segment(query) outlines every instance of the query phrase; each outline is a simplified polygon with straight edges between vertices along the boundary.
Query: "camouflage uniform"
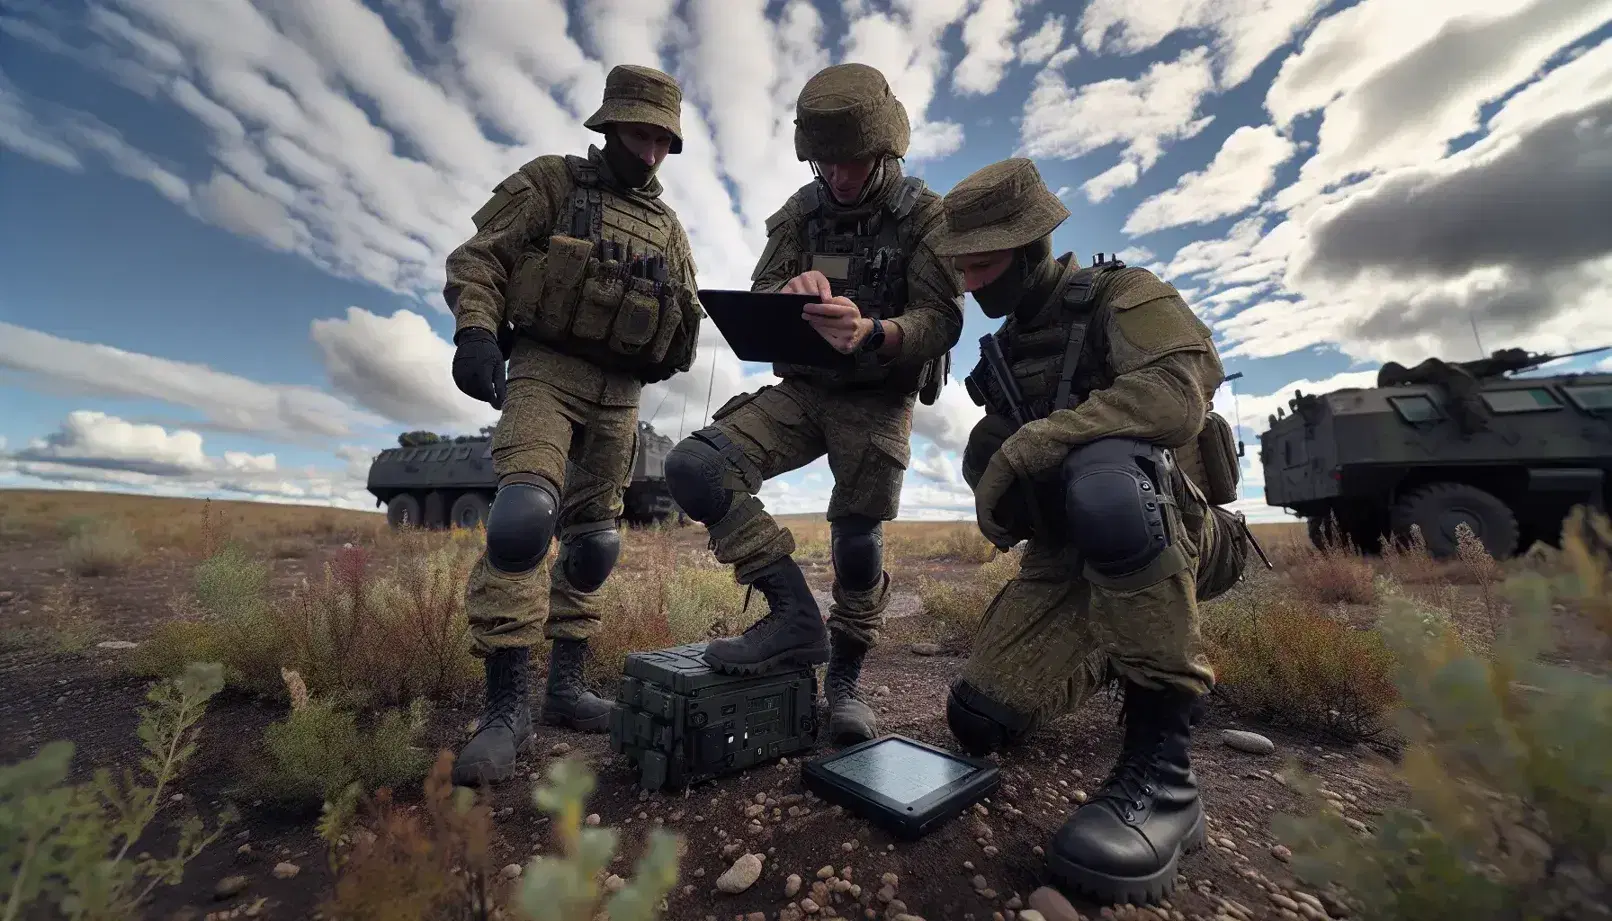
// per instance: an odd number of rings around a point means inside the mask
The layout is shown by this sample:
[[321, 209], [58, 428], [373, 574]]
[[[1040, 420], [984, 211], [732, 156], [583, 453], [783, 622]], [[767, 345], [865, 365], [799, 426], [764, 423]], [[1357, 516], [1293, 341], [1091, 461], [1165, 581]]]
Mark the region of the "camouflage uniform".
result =
[[[836, 370], [780, 364], [773, 369], [783, 381], [731, 399], [714, 414], [712, 424], [685, 439], [667, 459], [668, 482], [681, 508], [708, 526], [713, 553], [767, 598], [770, 613], [742, 636], [711, 641], [706, 660], [724, 672], [758, 672], [783, 663], [829, 663], [830, 735], [841, 740], [868, 738], [876, 732], [875, 716], [857, 690], [862, 656], [878, 639], [889, 597], [889, 578], [882, 561], [882, 523], [897, 516], [916, 399], [932, 404], [948, 372], [949, 352], [961, 333], [963, 296], [954, 274], [923, 241], [940, 220], [939, 197], [918, 179], [901, 175], [900, 162], [910, 140], [906, 112], [878, 71], [861, 63], [828, 67], [809, 80], [798, 97], [795, 142], [798, 159], [816, 164], [874, 160], [858, 202], [839, 203], [821, 175], [795, 193], [766, 223], [768, 241], [752, 277], [754, 292], [779, 292], [796, 276], [814, 270], [825, 275], [835, 296], [848, 297], [877, 328], [899, 327], [900, 349], [888, 357], [876, 353], [884, 333], [874, 332], [856, 355], [854, 367]], [[763, 481], [826, 456], [835, 482], [828, 509], [835, 576], [827, 628], [792, 554], [795, 541], [754, 498]]]
[[[626, 148], [611, 126], [631, 122], [666, 130], [672, 137], [669, 152], [681, 152], [680, 89], [673, 79], [657, 70], [624, 64], [608, 73], [603, 104], [585, 126], [608, 135], [605, 148], [591, 147], [587, 157], [548, 155], [535, 158], [504, 180], [473, 218], [477, 233], [448, 256], [445, 298], [457, 321], [455, 375], [463, 389], [503, 410], [490, 446], [499, 491], [487, 518], [487, 546], [469, 578], [466, 603], [473, 650], [488, 660], [488, 712], [455, 767], [459, 782], [503, 779], [531, 732], [525, 694], [527, 651], [544, 636], [553, 641], [543, 721], [594, 732], [606, 731], [610, 705], [586, 690], [581, 677], [587, 641], [600, 626], [599, 590], [616, 563], [620, 547], [617, 526], [636, 451], [638, 407], [642, 386], [691, 367], [702, 313], [695, 295], [695, 267], [686, 233], [672, 209], [660, 200], [661, 186], [652, 168]], [[561, 543], [552, 567], [548, 552], [555, 536]]]
[[994, 335], [1012, 383], [1004, 386], [984, 358], [967, 380], [971, 396], [988, 409], [965, 450], [964, 475], [976, 494], [980, 530], [1001, 548], [1027, 539], [1019, 574], [1000, 591], [984, 615], [970, 658], [948, 697], [948, 724], [963, 746], [980, 753], [1018, 741], [1039, 726], [1079, 705], [1112, 676], [1125, 688], [1125, 742], [1118, 764], [1101, 789], [1058, 831], [1047, 853], [1050, 866], [1063, 881], [1109, 900], [1140, 902], [1169, 890], [1180, 844], [1197, 845], [1204, 823], [1187, 755], [1192, 708], [1216, 678], [1199, 639], [1199, 601], [1224, 591], [1239, 578], [1247, 550], [1240, 518], [1218, 506], [1236, 498], [1236, 456], [1230, 429], [1208, 403], [1225, 376], [1210, 335], [1174, 288], [1147, 271], [1111, 259], [1080, 269], [1072, 254], [1051, 258], [1051, 232], [1069, 215], [1028, 159], [1014, 158], [988, 166], [961, 181], [944, 199], [946, 228], [935, 235], [935, 249], [965, 269], [976, 254], [1013, 253], [1006, 270], [972, 292], [989, 316], [1006, 318]]

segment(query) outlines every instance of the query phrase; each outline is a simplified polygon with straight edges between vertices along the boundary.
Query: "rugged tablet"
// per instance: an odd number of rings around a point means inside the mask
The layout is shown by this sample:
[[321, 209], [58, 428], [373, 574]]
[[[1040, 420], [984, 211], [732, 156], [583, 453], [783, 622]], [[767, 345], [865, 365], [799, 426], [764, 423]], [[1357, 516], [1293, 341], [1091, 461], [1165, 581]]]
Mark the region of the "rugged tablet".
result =
[[740, 290], [702, 289], [697, 292], [703, 307], [738, 358], [744, 361], [799, 364], [828, 368], [852, 367], [856, 358], [837, 352], [803, 317], [804, 305], [821, 302], [817, 295], [784, 293], [758, 293]]
[[814, 793], [887, 827], [904, 838], [918, 838], [995, 791], [999, 782], [998, 766], [986, 760], [964, 756], [899, 735], [890, 735], [857, 744], [834, 754], [807, 761], [803, 767], [803, 782]]

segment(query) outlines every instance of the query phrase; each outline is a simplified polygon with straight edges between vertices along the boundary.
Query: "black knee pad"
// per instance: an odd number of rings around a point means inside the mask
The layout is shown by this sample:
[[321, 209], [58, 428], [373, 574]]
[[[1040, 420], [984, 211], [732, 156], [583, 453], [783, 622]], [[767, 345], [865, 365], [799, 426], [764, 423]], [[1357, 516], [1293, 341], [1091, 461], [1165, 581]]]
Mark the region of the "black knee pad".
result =
[[559, 561], [566, 580], [575, 588], [584, 593], [596, 592], [604, 583], [618, 561], [621, 546], [620, 537], [613, 522], [603, 522], [576, 533], [562, 536]]
[[1108, 438], [1076, 448], [1064, 461], [1065, 515], [1071, 539], [1089, 565], [1100, 575], [1116, 577], [1137, 571], [1152, 562], [1170, 545], [1171, 535], [1166, 524], [1165, 505], [1172, 502], [1168, 476], [1168, 454], [1154, 445], [1133, 439]]
[[665, 473], [669, 490], [675, 503], [690, 517], [707, 525], [717, 522], [726, 514], [734, 496], [725, 482], [733, 467], [719, 445], [713, 443], [712, 434], [729, 444], [725, 437], [711, 429], [703, 429], [688, 436], [671, 449], [665, 461]]
[[489, 512], [486, 525], [488, 562], [502, 572], [513, 573], [525, 572], [538, 565], [548, 550], [555, 532], [558, 504], [557, 490], [547, 484], [516, 482], [499, 487]]
[[857, 515], [831, 521], [831, 555], [836, 578], [844, 588], [853, 591], [866, 591], [878, 585], [883, 575], [882, 556], [882, 521], [865, 516]]
[[995, 702], [960, 678], [952, 684], [948, 698], [946, 712], [948, 726], [954, 738], [968, 753], [977, 757], [1007, 748], [1022, 742], [1031, 728], [1031, 717]]

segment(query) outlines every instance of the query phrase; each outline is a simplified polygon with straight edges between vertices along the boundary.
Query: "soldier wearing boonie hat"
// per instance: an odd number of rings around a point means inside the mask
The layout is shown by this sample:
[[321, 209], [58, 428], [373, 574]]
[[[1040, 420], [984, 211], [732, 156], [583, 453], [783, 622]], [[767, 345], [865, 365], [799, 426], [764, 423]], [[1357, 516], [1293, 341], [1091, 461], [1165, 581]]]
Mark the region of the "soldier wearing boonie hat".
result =
[[1206, 826], [1188, 754], [1193, 712], [1216, 680], [1199, 635], [1198, 603], [1226, 590], [1239, 579], [1249, 549], [1238, 516], [1220, 507], [1237, 496], [1237, 459], [1230, 429], [1208, 403], [1225, 376], [1209, 332], [1174, 288], [1144, 269], [1101, 257], [1082, 269], [1071, 252], [1053, 259], [1051, 234], [1070, 214], [1028, 159], [1014, 158], [988, 165], [959, 182], [943, 199], [944, 224], [931, 238], [936, 252], [950, 259], [985, 314], [1004, 322], [981, 348], [998, 347], [1012, 383], [1001, 381], [984, 357], [967, 379], [970, 396], [988, 412], [971, 434], [962, 461], [982, 533], [1003, 550], [1027, 539], [1019, 572], [991, 602], [947, 705], [948, 725], [962, 746], [978, 754], [1016, 744], [1039, 727], [1078, 706], [1111, 679], [1124, 688], [1124, 741], [1117, 763], [1101, 787], [1065, 823], [1046, 848], [1049, 868], [1064, 885], [1116, 904], [1156, 902], [1171, 890], [1181, 852], [1202, 843]]
[[[504, 179], [472, 219], [476, 233], [448, 256], [444, 297], [456, 320], [454, 378], [461, 391], [502, 411], [490, 448], [499, 488], [490, 509], [458, 505], [482, 501], [471, 494], [459, 497], [452, 519], [484, 518], [487, 544], [469, 579], [466, 602], [473, 652], [486, 662], [486, 700], [476, 733], [460, 752], [453, 771], [456, 784], [498, 782], [511, 775], [517, 753], [534, 738], [528, 695], [529, 650], [544, 639], [552, 641], [543, 722], [589, 732], [607, 732], [611, 703], [589, 692], [582, 679], [587, 642], [601, 624], [598, 592], [615, 566], [620, 548], [617, 527], [636, 452], [640, 389], [691, 367], [702, 316], [688, 237], [674, 210], [663, 201], [657, 171], [665, 156], [682, 151], [681, 90], [674, 78], [654, 68], [621, 64], [607, 74], [601, 106], [583, 124], [605, 136], [604, 147], [590, 146], [587, 156], [540, 155]], [[561, 547], [551, 563], [548, 553], [556, 535]]]

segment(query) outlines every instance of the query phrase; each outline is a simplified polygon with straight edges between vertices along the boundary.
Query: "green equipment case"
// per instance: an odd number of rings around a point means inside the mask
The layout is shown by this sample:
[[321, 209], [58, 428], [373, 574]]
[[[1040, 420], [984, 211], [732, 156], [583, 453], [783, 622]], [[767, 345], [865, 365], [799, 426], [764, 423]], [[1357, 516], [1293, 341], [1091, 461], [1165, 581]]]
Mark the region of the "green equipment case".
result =
[[702, 659], [704, 642], [628, 655], [611, 717], [610, 742], [612, 751], [624, 755], [639, 768], [639, 787], [648, 790], [675, 789], [811, 748], [815, 745], [817, 680], [810, 666], [772, 674], [747, 676], [725, 675], [712, 670]]

